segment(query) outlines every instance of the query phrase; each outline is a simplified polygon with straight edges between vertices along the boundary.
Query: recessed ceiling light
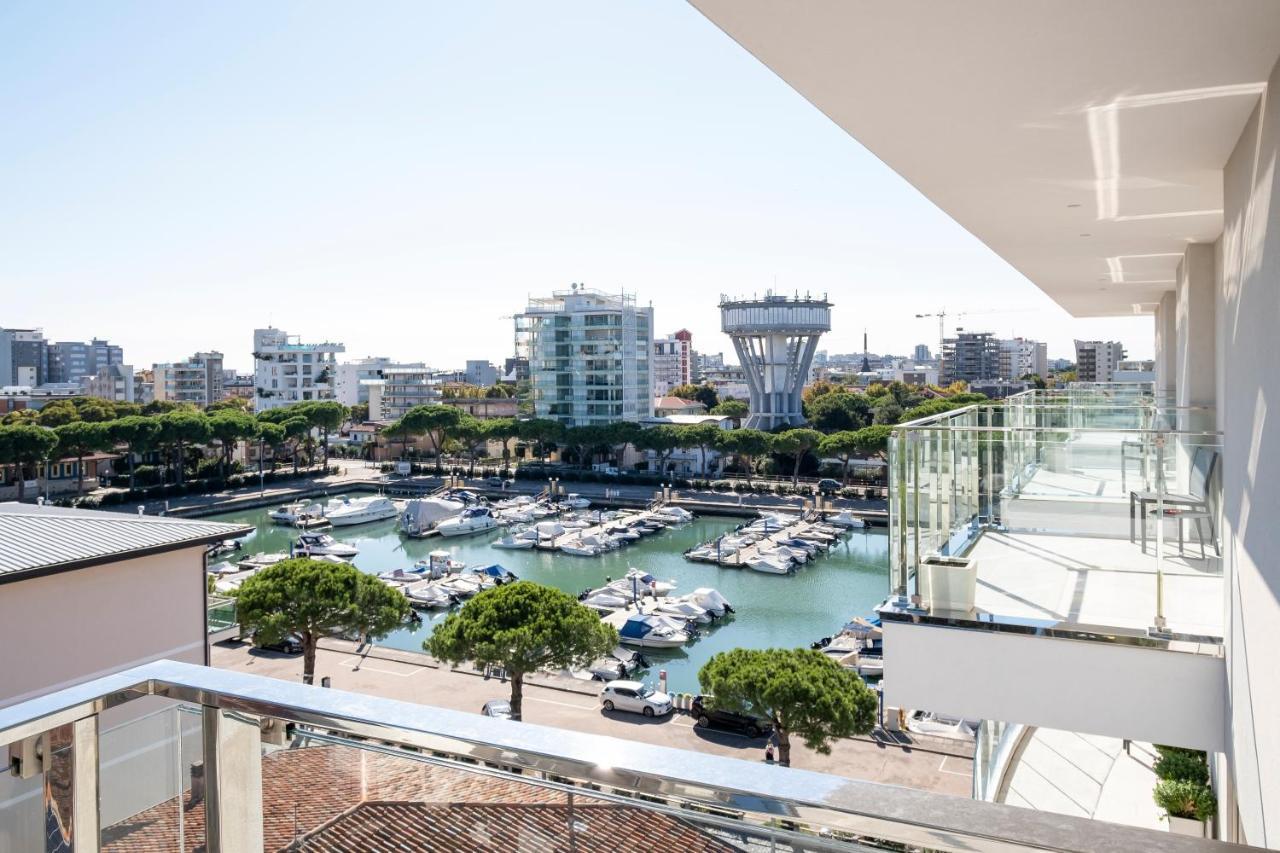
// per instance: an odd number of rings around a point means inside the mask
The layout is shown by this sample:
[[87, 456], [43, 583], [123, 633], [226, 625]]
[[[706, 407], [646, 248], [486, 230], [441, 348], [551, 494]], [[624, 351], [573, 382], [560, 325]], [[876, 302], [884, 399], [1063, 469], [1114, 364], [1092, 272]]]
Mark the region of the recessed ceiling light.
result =
[[1078, 208], [1082, 205], [1079, 203], [1071, 203], [1066, 206], [1069, 208]]

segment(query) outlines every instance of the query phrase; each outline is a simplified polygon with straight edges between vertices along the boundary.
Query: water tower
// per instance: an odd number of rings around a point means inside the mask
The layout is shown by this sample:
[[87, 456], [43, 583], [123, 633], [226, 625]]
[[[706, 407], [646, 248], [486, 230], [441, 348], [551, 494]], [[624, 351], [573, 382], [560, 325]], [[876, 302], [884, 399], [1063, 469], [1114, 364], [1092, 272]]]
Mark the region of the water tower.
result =
[[801, 392], [808, 379], [808, 373], [821, 334], [830, 330], [830, 303], [824, 298], [776, 295], [771, 292], [761, 298], [733, 299], [723, 296], [720, 305], [723, 331], [732, 339], [750, 391], [750, 415], [745, 427], [766, 430], [781, 426], [803, 425]]

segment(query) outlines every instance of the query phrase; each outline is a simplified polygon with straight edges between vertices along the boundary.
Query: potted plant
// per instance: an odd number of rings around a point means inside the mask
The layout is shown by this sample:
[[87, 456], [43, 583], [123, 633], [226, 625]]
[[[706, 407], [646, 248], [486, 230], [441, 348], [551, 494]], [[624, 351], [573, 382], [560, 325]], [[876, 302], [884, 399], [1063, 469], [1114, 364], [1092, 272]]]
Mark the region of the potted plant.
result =
[[1154, 798], [1157, 805], [1166, 811], [1171, 832], [1203, 838], [1210, 838], [1209, 823], [1216, 811], [1217, 805], [1213, 791], [1205, 784], [1184, 779], [1164, 779], [1158, 783], [1154, 791]]

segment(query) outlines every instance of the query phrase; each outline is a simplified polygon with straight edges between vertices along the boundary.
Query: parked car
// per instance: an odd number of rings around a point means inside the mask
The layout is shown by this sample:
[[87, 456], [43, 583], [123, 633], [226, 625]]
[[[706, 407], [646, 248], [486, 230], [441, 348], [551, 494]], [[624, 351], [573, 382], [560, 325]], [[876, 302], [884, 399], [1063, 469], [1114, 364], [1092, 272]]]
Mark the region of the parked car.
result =
[[661, 716], [672, 713], [673, 707], [671, 697], [637, 681], [617, 680], [604, 687], [600, 694], [603, 709], [607, 711], [619, 710], [642, 714], [647, 717]]
[[709, 706], [708, 698], [700, 695], [694, 698], [690, 712], [699, 727], [741, 732], [752, 738], [756, 738], [773, 731], [772, 722], [749, 715], [726, 710], [717, 709]]
[[503, 478], [496, 476], [490, 476], [485, 479], [485, 485], [494, 488], [501, 488], [504, 484]]
[[487, 701], [482, 708], [482, 714], [486, 716], [502, 719], [510, 719], [512, 715], [510, 703], [506, 700], [495, 699]]
[[831, 478], [823, 478], [818, 482], [817, 487], [818, 491], [825, 495], [829, 495], [837, 493], [843, 488], [840, 482]]
[[259, 633], [255, 631], [252, 637], [253, 644], [256, 648], [290, 654], [301, 654], [303, 650], [302, 638], [296, 634], [289, 634], [274, 643], [267, 643], [261, 640]]

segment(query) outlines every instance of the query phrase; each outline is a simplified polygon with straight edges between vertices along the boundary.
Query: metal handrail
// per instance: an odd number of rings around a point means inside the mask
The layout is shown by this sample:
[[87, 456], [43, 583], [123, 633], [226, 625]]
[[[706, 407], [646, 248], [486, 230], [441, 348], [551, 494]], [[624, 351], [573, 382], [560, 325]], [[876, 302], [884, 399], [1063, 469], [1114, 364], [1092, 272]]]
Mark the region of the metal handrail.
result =
[[0, 746], [41, 734], [61, 725], [75, 724], [78, 732], [96, 732], [97, 714], [150, 694], [204, 706], [207, 726], [221, 714], [248, 715], [290, 721], [330, 733], [369, 739], [522, 770], [697, 805], [727, 807], [761, 822], [782, 819], [863, 837], [946, 851], [1056, 851], [1143, 850], [1152, 853], [1207, 853], [1250, 848], [1078, 818], [1054, 815], [910, 789], [530, 724], [171, 661], [157, 661], [0, 709]]

